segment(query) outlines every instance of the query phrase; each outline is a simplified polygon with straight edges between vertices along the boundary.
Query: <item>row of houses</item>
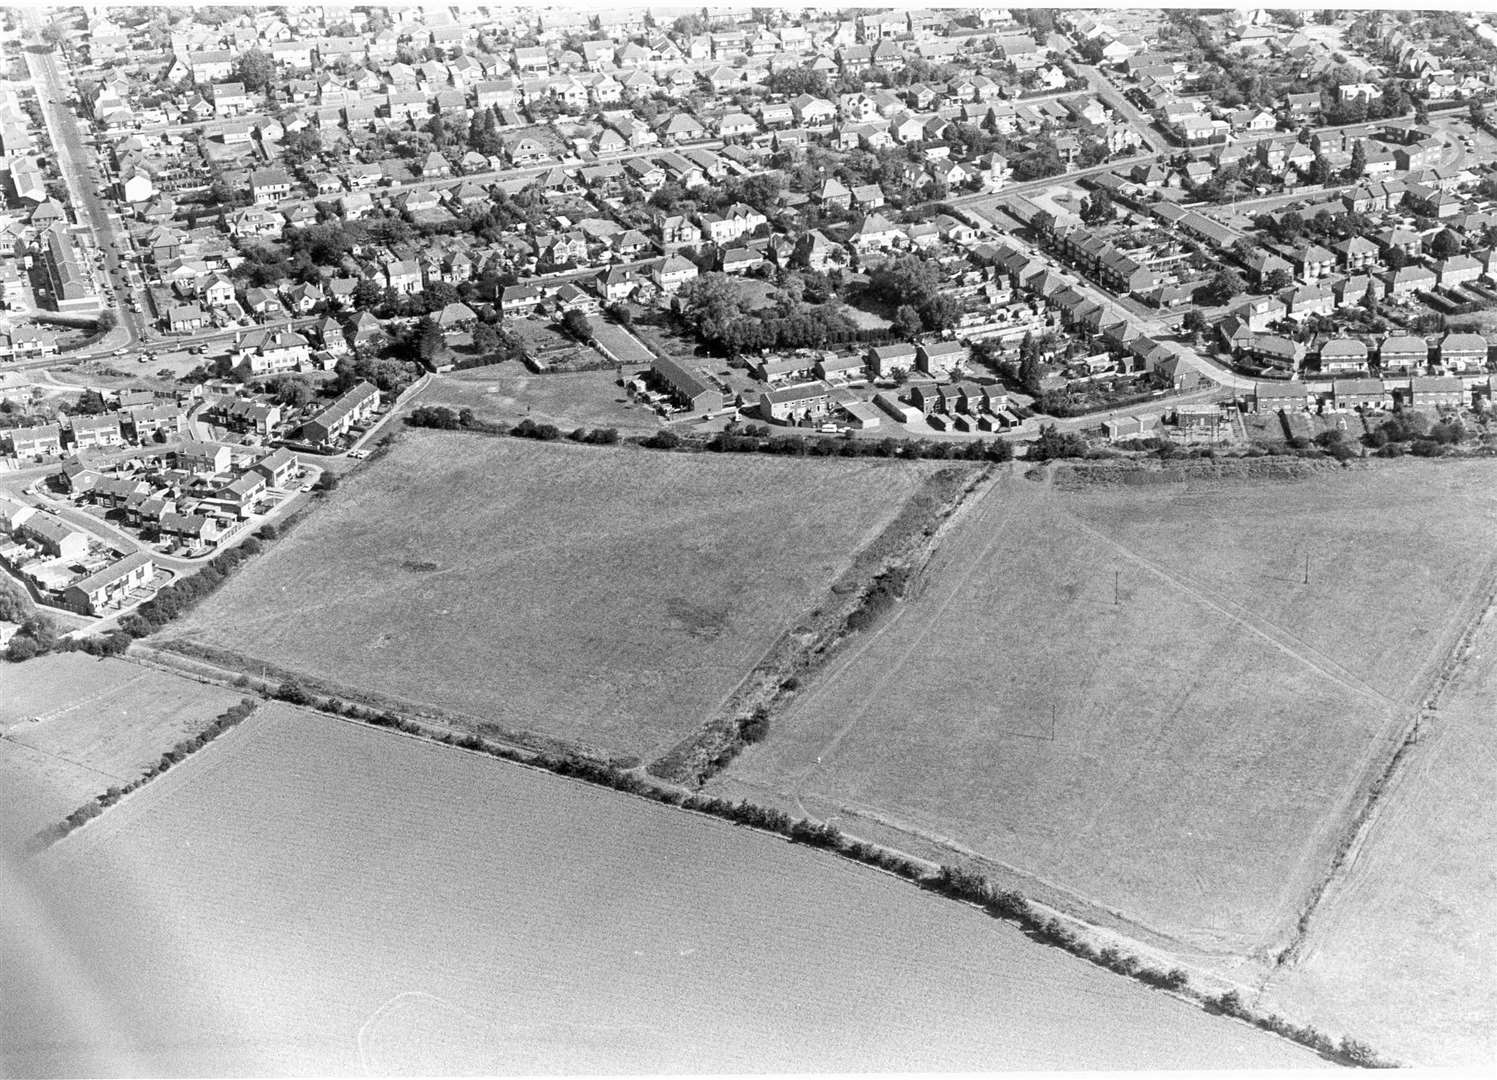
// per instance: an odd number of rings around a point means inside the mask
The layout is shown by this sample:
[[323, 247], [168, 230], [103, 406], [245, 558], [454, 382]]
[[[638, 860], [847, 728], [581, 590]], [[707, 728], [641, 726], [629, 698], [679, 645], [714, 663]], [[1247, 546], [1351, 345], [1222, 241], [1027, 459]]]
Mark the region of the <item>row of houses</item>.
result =
[[1433, 368], [1446, 374], [1465, 375], [1487, 371], [1491, 347], [1484, 335], [1469, 333], [1449, 333], [1433, 344], [1422, 337], [1391, 333], [1375, 344], [1356, 337], [1334, 337], [1305, 342], [1280, 334], [1247, 331], [1239, 320], [1229, 317], [1217, 326], [1223, 342], [1237, 358], [1296, 373], [1313, 361], [1322, 376], [1367, 371], [1374, 363], [1382, 373], [1423, 373]]
[[1338, 378], [1322, 384], [1312, 384], [1295, 381], [1256, 382], [1252, 397], [1254, 409], [1259, 413], [1309, 411], [1322, 407], [1346, 410], [1407, 408], [1416, 409], [1468, 408], [1476, 396], [1491, 398], [1493, 387], [1490, 380], [1472, 381], [1453, 376], [1414, 376], [1408, 379]]

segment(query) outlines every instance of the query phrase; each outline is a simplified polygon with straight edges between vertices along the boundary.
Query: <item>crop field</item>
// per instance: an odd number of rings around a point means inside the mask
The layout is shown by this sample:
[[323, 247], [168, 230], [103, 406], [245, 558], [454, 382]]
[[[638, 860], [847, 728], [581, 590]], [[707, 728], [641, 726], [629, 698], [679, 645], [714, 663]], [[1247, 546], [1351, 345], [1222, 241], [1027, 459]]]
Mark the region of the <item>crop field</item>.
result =
[[750, 794], [839, 819], [843, 827], [938, 855], [955, 851], [980, 858], [1028, 892], [1197, 955], [1261, 955], [1281, 949], [1343, 839], [1365, 791], [1410, 723], [1424, 686], [1474, 612], [1473, 584], [1490, 569], [1497, 500], [1481, 462], [1434, 469], [1395, 467], [1288, 482], [1161, 485], [1066, 492], [1013, 474], [977, 503], [937, 552], [923, 582], [882, 626], [853, 643], [714, 787], [719, 794]]
[[536, 375], [515, 361], [497, 365], [444, 374], [436, 377], [412, 404], [472, 409], [478, 420], [515, 423], [527, 416], [537, 423], [552, 423], [567, 432], [577, 427], [614, 427], [623, 432], [651, 432], [658, 429], [658, 421], [651, 408], [630, 404], [612, 369]]
[[1463, 669], [1381, 804], [1378, 815], [1346, 874], [1321, 903], [1299, 962], [1270, 980], [1264, 1004], [1294, 1009], [1314, 1022], [1376, 1032], [1380, 1045], [1402, 1063], [1472, 1069], [1489, 1067], [1497, 1057], [1497, 843], [1497, 813], [1492, 800], [1492, 777], [1497, 774], [1497, 623], [1489, 620]]
[[113, 659], [97, 659], [77, 652], [51, 655], [0, 669], [0, 812], [0, 848], [13, 849], [42, 828], [56, 822], [108, 787], [133, 780], [175, 743], [201, 730], [216, 716], [240, 699], [238, 694]]
[[8, 1013], [0, 1053], [16, 1075], [245, 1075], [667, 1073], [1018, 1069], [1298, 1067], [1322, 1063], [1305, 1051], [1034, 943], [1013, 928], [880, 874], [759, 833], [446, 748], [273, 705], [43, 854], [16, 880], [1, 927]]
[[659, 754], [704, 721], [794, 621], [815, 605], [859, 549], [880, 533], [931, 469], [906, 463], [691, 456], [412, 431], [375, 468], [360, 473], [266, 557], [253, 561], [191, 615], [165, 632], [165, 639], [201, 643], [334, 684], [624, 754]]

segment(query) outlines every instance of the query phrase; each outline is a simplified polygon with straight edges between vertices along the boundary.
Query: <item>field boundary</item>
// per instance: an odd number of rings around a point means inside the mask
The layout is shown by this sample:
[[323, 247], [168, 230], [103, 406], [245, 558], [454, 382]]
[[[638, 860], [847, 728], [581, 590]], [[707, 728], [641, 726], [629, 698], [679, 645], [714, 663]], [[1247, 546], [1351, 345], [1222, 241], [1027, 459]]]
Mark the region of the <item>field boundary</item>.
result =
[[1440, 702], [1474, 652], [1476, 637], [1497, 608], [1497, 560], [1492, 560], [1483, 576], [1480, 601], [1466, 619], [1454, 642], [1433, 674], [1429, 687], [1412, 712], [1412, 718], [1406, 725], [1395, 749], [1367, 787], [1362, 806], [1349, 824], [1341, 842], [1320, 881], [1313, 887], [1299, 917], [1291, 940], [1277, 956], [1264, 984], [1282, 967], [1294, 965], [1303, 953], [1315, 916], [1325, 904], [1326, 894], [1346, 879], [1343, 872], [1351, 869], [1377, 820], [1382, 797], [1404, 772], [1403, 766], [1419, 743], [1423, 726], [1437, 719]]
[[[280, 687], [266, 695], [325, 717], [500, 760], [515, 765], [769, 833], [896, 877], [933, 894], [980, 909], [990, 917], [1012, 924], [1036, 942], [1046, 944], [1215, 1014], [1242, 1021], [1301, 1045], [1330, 1061], [1345, 1065], [1391, 1067], [1368, 1045], [1346, 1035], [1337, 1041], [1311, 1026], [1298, 1026], [1277, 1015], [1258, 1012], [1243, 1004], [1238, 986], [1217, 994], [1193, 986], [1185, 969], [1152, 967], [1138, 953], [1099, 943], [1094, 928], [1082, 920], [994, 885], [988, 878], [965, 868], [918, 857], [841, 831], [838, 827], [740, 799], [735, 802], [658, 780], [639, 767], [624, 768], [566, 752], [557, 754], [498, 743], [471, 733], [437, 729], [387, 711], [379, 712], [335, 699], [320, 700], [298, 687]], [[243, 687], [248, 680], [239, 675], [231, 684]], [[216, 681], [200, 670], [195, 675], [202, 681]]]
[[[876, 617], [875, 602], [890, 599], [903, 591], [905, 582], [918, 575], [953, 522], [993, 477], [991, 465], [966, 473], [950, 468], [929, 475], [890, 522], [854, 556], [852, 563], [808, 616], [779, 635], [760, 660], [694, 733], [680, 740], [650, 764], [647, 771], [661, 779], [698, 787], [726, 767], [744, 746], [763, 737], [776, 711], [790, 704], [808, 679], [814, 678], [843, 645], [865, 627], [858, 620], [861, 611], [869, 621]], [[899, 576], [899, 589], [883, 586], [891, 574]]]
[[253, 714], [259, 705], [258, 699], [246, 697], [220, 714], [202, 731], [188, 739], [180, 740], [143, 774], [122, 787], [112, 786], [68, 815], [62, 821], [37, 832], [25, 846], [27, 856], [39, 854], [101, 815], [105, 810], [164, 774], [175, 765], [181, 763]]

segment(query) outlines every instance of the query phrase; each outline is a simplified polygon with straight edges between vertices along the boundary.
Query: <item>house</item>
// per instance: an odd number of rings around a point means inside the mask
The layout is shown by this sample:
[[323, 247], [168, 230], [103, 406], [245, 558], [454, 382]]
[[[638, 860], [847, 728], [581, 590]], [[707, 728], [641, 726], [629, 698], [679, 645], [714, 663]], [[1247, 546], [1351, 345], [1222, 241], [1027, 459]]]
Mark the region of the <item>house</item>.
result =
[[50, 454], [57, 454], [61, 452], [60, 426], [53, 424], [29, 427], [11, 428], [0, 432], [3, 436], [11, 454], [19, 458], [27, 458]]
[[814, 371], [817, 378], [825, 382], [847, 382], [863, 378], [866, 368], [864, 360], [856, 355], [841, 355], [829, 354], [824, 356], [814, 365]]
[[970, 356], [970, 348], [958, 341], [937, 341], [920, 344], [916, 350], [916, 367], [922, 372], [936, 379], [950, 378], [953, 373], [967, 362]]
[[698, 268], [693, 262], [678, 254], [672, 254], [654, 269], [654, 277], [657, 285], [664, 293], [673, 293], [688, 281], [696, 280], [698, 273]]
[[302, 425], [302, 435], [311, 444], [323, 446], [330, 445], [348, 433], [353, 426], [368, 418], [377, 410], [380, 400], [378, 389], [366, 381], [362, 381], [341, 396], [330, 406]]
[[250, 175], [250, 188], [253, 201], [259, 204], [273, 204], [289, 196], [292, 185], [290, 177], [284, 170], [272, 168], [252, 171]]
[[1306, 411], [1309, 406], [1309, 392], [1304, 384], [1292, 381], [1258, 382], [1254, 387], [1254, 406], [1257, 413], [1265, 413], [1277, 411], [1292, 412]]
[[889, 345], [870, 347], [867, 363], [874, 376], [881, 379], [891, 378], [898, 372], [910, 373], [917, 368], [917, 349], [912, 343], [897, 343]]
[[649, 374], [649, 380], [664, 391], [676, 406], [693, 412], [710, 413], [718, 411], [723, 405], [723, 394], [698, 375], [674, 360], [656, 356]]
[[1296, 252], [1294, 259], [1295, 267], [1301, 279], [1307, 281], [1313, 281], [1330, 274], [1335, 265], [1336, 257], [1332, 252], [1317, 244], [1312, 244]]
[[1436, 276], [1433, 270], [1421, 265], [1408, 265], [1391, 272], [1383, 274], [1381, 278], [1385, 285], [1385, 295], [1390, 296], [1408, 295], [1421, 290], [1432, 290], [1436, 285]]
[[1383, 340], [1379, 349], [1379, 367], [1384, 374], [1391, 372], [1416, 373], [1424, 370], [1428, 362], [1429, 352], [1428, 345], [1424, 338], [1405, 335], [1390, 335]]
[[1478, 372], [1485, 369], [1488, 361], [1488, 343], [1483, 335], [1471, 333], [1452, 333], [1447, 334], [1441, 341], [1439, 347], [1439, 364], [1448, 373]]
[[1426, 409], [1444, 407], [1458, 407], [1464, 404], [1466, 399], [1466, 392], [1464, 382], [1457, 376], [1416, 376], [1410, 380], [1410, 405], [1417, 409]]
[[245, 333], [237, 346], [239, 354], [237, 365], [253, 376], [277, 374], [301, 369], [309, 363], [311, 356], [311, 346], [306, 337], [288, 327], [280, 329], [256, 328]]
[[1338, 374], [1363, 371], [1367, 368], [1369, 355], [1367, 346], [1363, 341], [1353, 338], [1336, 338], [1326, 342], [1321, 346], [1319, 369], [1322, 373]]
[[1369, 378], [1358, 379], [1335, 379], [1332, 383], [1331, 401], [1335, 408], [1345, 410], [1374, 409], [1390, 408], [1393, 404], [1392, 394], [1387, 384], [1381, 379]]
[[227, 444], [194, 440], [187, 440], [176, 448], [173, 452], [176, 467], [190, 473], [197, 475], [215, 475], [228, 471], [232, 458], [232, 450]]
[[89, 542], [87, 535], [73, 529], [56, 516], [43, 511], [37, 511], [24, 517], [14, 529], [18, 538], [34, 544], [46, 555], [56, 558], [80, 558], [88, 552]]
[[796, 424], [810, 422], [826, 417], [833, 410], [832, 388], [824, 382], [816, 381], [762, 392], [759, 401], [759, 414], [761, 418], [772, 422]]
[[62, 595], [63, 605], [76, 612], [87, 615], [99, 615], [112, 606], [122, 604], [132, 591], [143, 588], [153, 580], [156, 568], [152, 557], [144, 552], [136, 552], [67, 586]]
[[75, 415], [69, 418], [69, 435], [71, 446], [75, 449], [122, 445], [124, 440], [121, 424], [121, 417], [119, 413], [111, 412], [94, 415]]

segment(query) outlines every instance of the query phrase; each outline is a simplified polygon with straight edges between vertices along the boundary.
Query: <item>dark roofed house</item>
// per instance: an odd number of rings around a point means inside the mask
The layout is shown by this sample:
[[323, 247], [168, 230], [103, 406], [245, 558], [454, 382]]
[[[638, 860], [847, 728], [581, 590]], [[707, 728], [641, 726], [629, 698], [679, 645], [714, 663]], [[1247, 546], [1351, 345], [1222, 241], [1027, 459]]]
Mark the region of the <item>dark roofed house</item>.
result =
[[677, 404], [691, 411], [706, 413], [715, 412], [723, 407], [723, 394], [714, 388], [703, 378], [672, 359], [657, 356], [650, 372], [653, 381], [669, 394]]

